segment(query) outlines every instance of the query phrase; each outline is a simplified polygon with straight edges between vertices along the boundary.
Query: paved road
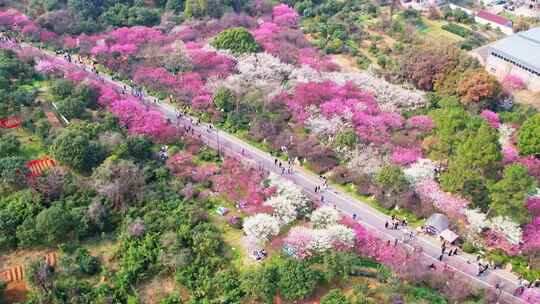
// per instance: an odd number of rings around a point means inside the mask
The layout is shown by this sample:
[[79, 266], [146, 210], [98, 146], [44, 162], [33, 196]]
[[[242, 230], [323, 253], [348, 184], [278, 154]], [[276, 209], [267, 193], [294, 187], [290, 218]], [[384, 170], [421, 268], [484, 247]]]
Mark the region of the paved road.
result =
[[[212, 129], [205, 123], [195, 124], [196, 119], [182, 115], [177, 123], [181, 126], [191, 126], [206, 144], [224, 154], [238, 159], [249, 165], [279, 174], [282, 170], [274, 164], [274, 157], [234, 136], [220, 130]], [[390, 217], [376, 210], [367, 203], [350, 196], [342, 191], [334, 189], [329, 189], [322, 194], [326, 203], [335, 205], [337, 209], [349, 216], [356, 213], [358, 222], [370, 229], [377, 231], [382, 239], [393, 241], [397, 238], [401, 240], [403, 232], [399, 230], [390, 230], [385, 228], [385, 222], [389, 221]], [[464, 276], [472, 283], [479, 287], [488, 288], [494, 288], [498, 283], [502, 286], [501, 301], [508, 303], [522, 303], [523, 301], [511, 294], [517, 286], [517, 279], [515, 275], [501, 269], [491, 270], [481, 278], [477, 276], [476, 258], [463, 252], [458, 255], [450, 257], [445, 256], [443, 261], [452, 269]], [[316, 202], [320, 200], [321, 193], [314, 193], [315, 186], [320, 185], [319, 177], [303, 168], [296, 166], [294, 174], [285, 176], [293, 181], [304, 190], [305, 194]], [[415, 247], [421, 247], [421, 253], [427, 263], [437, 263], [441, 252], [441, 244], [436, 238], [420, 235], [415, 237], [412, 243]], [[171, 105], [163, 102], [155, 103], [156, 97], [146, 96], [143, 102], [157, 109], [173, 122], [177, 121], [177, 110]], [[108, 75], [101, 75], [102, 80], [121, 88], [124, 84], [114, 80]], [[90, 66], [78, 65], [80, 69], [90, 70]], [[412, 245], [399, 242], [404, 246], [412, 250]], [[26, 44], [21, 44], [26, 48], [33, 47]], [[56, 55], [50, 52], [45, 52], [50, 56]], [[62, 56], [55, 56], [59, 59], [63, 60]], [[468, 261], [473, 261], [469, 265]]]

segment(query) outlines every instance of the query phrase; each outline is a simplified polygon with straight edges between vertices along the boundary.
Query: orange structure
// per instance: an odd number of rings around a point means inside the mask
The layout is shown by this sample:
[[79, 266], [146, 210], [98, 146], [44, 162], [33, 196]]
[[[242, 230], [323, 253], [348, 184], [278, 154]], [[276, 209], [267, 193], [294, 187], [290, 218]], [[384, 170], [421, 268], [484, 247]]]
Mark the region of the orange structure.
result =
[[55, 166], [57, 164], [56, 163], [53, 159], [46, 156], [40, 159], [33, 160], [28, 162], [26, 166], [30, 171], [30, 176], [33, 177], [41, 176], [45, 171]]
[[11, 116], [0, 120], [0, 127], [3, 128], [10, 129], [19, 127], [22, 123], [22, 119], [20, 117], [16, 116]]

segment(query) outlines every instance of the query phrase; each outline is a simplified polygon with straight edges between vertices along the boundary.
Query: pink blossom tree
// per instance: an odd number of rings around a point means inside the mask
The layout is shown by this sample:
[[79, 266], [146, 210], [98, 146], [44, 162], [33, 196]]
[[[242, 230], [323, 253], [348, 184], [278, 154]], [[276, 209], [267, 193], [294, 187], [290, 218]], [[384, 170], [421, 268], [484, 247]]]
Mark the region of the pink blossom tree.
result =
[[422, 152], [420, 148], [409, 148], [398, 147], [394, 148], [392, 153], [391, 160], [393, 163], [404, 166], [407, 165], [411, 164], [415, 162], [419, 159], [422, 158]]
[[536, 216], [532, 221], [532, 222], [526, 225], [523, 232], [523, 245], [522, 249], [526, 252], [535, 252], [540, 250], [540, 216]]
[[298, 24], [299, 16], [296, 11], [292, 8], [285, 4], [281, 4], [274, 7], [272, 12], [272, 16], [273, 22], [279, 25], [279, 26], [292, 27], [296, 26]]
[[498, 129], [500, 125], [500, 120], [498, 114], [492, 111], [488, 110], [483, 110], [480, 115], [481, 115], [481, 117], [487, 121], [493, 128]]
[[464, 211], [470, 203], [469, 201], [447, 193], [443, 191], [440, 187], [438, 183], [432, 180], [426, 180], [419, 182], [416, 186], [416, 191], [419, 195], [422, 200], [432, 203], [435, 207], [443, 212], [451, 218], [457, 221], [464, 222]]
[[502, 82], [504, 87], [510, 90], [520, 90], [525, 89], [526, 85], [524, 81], [521, 77], [517, 75], [512, 75], [510, 74], [504, 77]]
[[406, 123], [409, 128], [419, 129], [419, 130], [427, 132], [431, 131], [435, 126], [434, 122], [433, 121], [429, 116], [425, 115], [417, 115], [409, 118]]

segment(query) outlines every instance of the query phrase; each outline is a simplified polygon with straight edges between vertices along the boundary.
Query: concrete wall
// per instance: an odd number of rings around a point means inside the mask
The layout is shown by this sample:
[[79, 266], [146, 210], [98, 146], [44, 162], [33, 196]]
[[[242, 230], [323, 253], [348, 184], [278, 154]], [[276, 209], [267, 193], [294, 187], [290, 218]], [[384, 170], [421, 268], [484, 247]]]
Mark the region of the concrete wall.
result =
[[535, 92], [540, 92], [540, 77], [533, 74], [516, 66], [511, 63], [494, 56], [489, 55], [486, 60], [485, 67], [488, 72], [496, 76], [499, 80], [503, 80], [505, 76], [510, 75], [514, 75], [518, 76], [523, 79], [526, 84], [528, 89]]

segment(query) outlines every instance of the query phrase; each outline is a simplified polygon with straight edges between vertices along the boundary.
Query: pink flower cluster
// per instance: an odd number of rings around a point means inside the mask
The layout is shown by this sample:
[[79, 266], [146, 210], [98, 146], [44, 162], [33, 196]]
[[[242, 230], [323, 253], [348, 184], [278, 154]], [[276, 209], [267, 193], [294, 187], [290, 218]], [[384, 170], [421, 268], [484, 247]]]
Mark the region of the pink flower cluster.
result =
[[523, 233], [523, 247], [522, 249], [526, 252], [534, 252], [540, 250], [540, 216], [536, 216], [531, 222], [525, 226]]
[[527, 288], [520, 297], [522, 299], [527, 303], [530, 304], [535, 304], [540, 303], [540, 291], [537, 290], [539, 289], [533, 288]]
[[8, 28], [12, 30], [19, 31], [25, 36], [32, 39], [37, 40], [44, 42], [50, 42], [54, 40], [58, 39], [58, 35], [52, 32], [42, 28], [31, 20], [25, 15], [15, 10], [10, 10], [4, 11], [0, 11], [0, 26]]
[[320, 109], [321, 114], [327, 118], [331, 118], [335, 116], [342, 116], [345, 114], [352, 114], [352, 122], [360, 139], [372, 143], [381, 144], [389, 141], [392, 130], [402, 127], [403, 123], [402, 117], [398, 113], [382, 112], [372, 95], [365, 91], [358, 89], [351, 81], [342, 86], [330, 81], [323, 82], [311, 82], [297, 85], [292, 92], [279, 94], [276, 98], [277, 101], [284, 102], [294, 114], [297, 120], [303, 122], [310, 116], [309, 110], [312, 106]]
[[392, 152], [391, 161], [395, 164], [401, 165], [404, 166], [411, 164], [415, 162], [419, 159], [422, 158], [422, 150], [419, 148], [411, 148], [395, 147]]
[[500, 125], [500, 120], [498, 114], [492, 111], [488, 110], [483, 110], [480, 115], [483, 119], [487, 121], [493, 128], [498, 129]]
[[92, 48], [91, 53], [93, 56], [106, 55], [113, 55], [128, 56], [137, 53], [138, 47], [134, 44], [115, 44], [111, 46], [110, 47], [106, 45], [98, 45]]
[[124, 99], [118, 99], [112, 102], [109, 106], [110, 111], [116, 116], [117, 116], [121, 124], [127, 127], [130, 132], [136, 134], [144, 134], [152, 137], [158, 139], [166, 140], [172, 137], [176, 134], [176, 129], [172, 126], [168, 124], [162, 114], [158, 111], [145, 109], [135, 98], [128, 97]]
[[167, 160], [166, 165], [169, 170], [177, 177], [181, 179], [186, 179], [190, 181], [197, 182], [201, 182], [207, 180], [214, 175], [217, 171], [215, 164], [197, 165], [194, 160], [194, 156], [188, 152], [176, 154]]
[[285, 62], [295, 64], [305, 64], [317, 70], [328, 71], [334, 71], [339, 69], [337, 65], [331, 62], [330, 58], [320, 56], [318, 52], [310, 46], [309, 42], [305, 38], [301, 31], [281, 26], [273, 22], [263, 22], [258, 28], [251, 31], [255, 39], [263, 48], [267, 52], [279, 58]]
[[431, 131], [435, 126], [434, 122], [433, 121], [429, 116], [425, 115], [417, 115], [409, 118], [406, 123], [409, 128], [412, 128], [427, 132]]
[[339, 66], [331, 61], [330, 57], [326, 56], [320, 56], [317, 50], [311, 47], [306, 47], [298, 50], [298, 60], [299, 64], [309, 66], [314, 69], [320, 71], [335, 71], [339, 70]]
[[537, 196], [533, 196], [529, 197], [526, 204], [527, 208], [533, 216], [540, 216], [540, 195], [535, 195]]
[[457, 221], [461, 221], [464, 217], [464, 211], [470, 203], [470, 202], [464, 199], [454, 196], [443, 191], [440, 187], [438, 183], [432, 180], [427, 180], [421, 182], [416, 185], [416, 191], [419, 195], [421, 199], [425, 201], [430, 202], [438, 209], [445, 213], [448, 217], [453, 219]]
[[514, 75], [508, 75], [506, 76], [505, 76], [502, 82], [504, 87], [510, 90], [520, 90], [525, 89], [526, 85], [524, 81], [520, 76]]
[[274, 7], [272, 13], [272, 18], [273, 22], [280, 26], [290, 27], [294, 27], [298, 24], [299, 16], [296, 11], [292, 8], [285, 4], [281, 4]]
[[393, 268], [394, 270], [399, 269], [406, 264], [409, 257], [405, 249], [399, 246], [388, 245], [388, 243], [383, 241], [379, 236], [365, 228], [361, 225], [357, 223], [351, 223], [350, 226], [354, 229], [356, 236], [356, 250], [360, 255], [369, 257], [386, 266]]
[[266, 189], [261, 186], [263, 178], [256, 170], [244, 167], [239, 161], [231, 158], [226, 158], [222, 164], [220, 174], [214, 176], [213, 181], [214, 190], [226, 196], [230, 200], [234, 202], [245, 202], [246, 206], [261, 205], [266, 198], [271, 194], [272, 189]]
[[508, 254], [513, 256], [519, 254], [519, 245], [514, 245], [510, 243], [504, 235], [498, 232], [488, 229], [483, 234], [484, 240], [484, 244], [489, 248], [497, 249], [501, 249]]
[[235, 61], [232, 59], [226, 56], [213, 51], [207, 51], [203, 49], [196, 44], [186, 45], [188, 49], [188, 53], [193, 65], [194, 72], [198, 72], [204, 79], [211, 77], [225, 78], [231, 74], [235, 65]]

